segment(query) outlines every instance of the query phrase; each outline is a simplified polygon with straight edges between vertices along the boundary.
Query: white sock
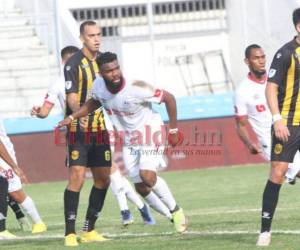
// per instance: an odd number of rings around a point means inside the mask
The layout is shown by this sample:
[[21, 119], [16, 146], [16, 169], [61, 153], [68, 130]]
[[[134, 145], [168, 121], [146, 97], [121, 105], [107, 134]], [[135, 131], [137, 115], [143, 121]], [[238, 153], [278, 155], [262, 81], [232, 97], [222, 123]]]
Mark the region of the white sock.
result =
[[28, 196], [27, 196], [24, 201], [20, 205], [24, 210], [30, 217], [34, 223], [34, 224], [41, 223], [42, 223], [42, 221], [35, 205], [32, 199]]
[[119, 205], [121, 211], [126, 210], [128, 210], [128, 206], [126, 198], [124, 186], [124, 182], [122, 177], [119, 171], [117, 169], [117, 171], [110, 175], [111, 184], [110, 185], [113, 192]]
[[157, 176], [157, 180], [155, 185], [152, 188], [152, 189], [160, 199], [168, 208], [170, 211], [174, 210], [176, 206], [176, 202], [167, 184], [161, 177]]
[[134, 204], [140, 209], [143, 208], [144, 204], [140, 197], [135, 191], [132, 186], [127, 179], [123, 176], [122, 177], [124, 188], [125, 194], [128, 199], [129, 200]]
[[290, 179], [294, 179], [299, 171], [300, 169], [300, 154], [297, 150], [297, 154], [296, 152], [293, 162], [294, 163], [289, 163], [288, 170], [286, 174], [286, 177]]
[[165, 216], [169, 219], [172, 219], [172, 216], [168, 208], [167, 207], [159, 198], [155, 193], [151, 191], [151, 192], [145, 197], [144, 198], [151, 207], [155, 210], [161, 214]]

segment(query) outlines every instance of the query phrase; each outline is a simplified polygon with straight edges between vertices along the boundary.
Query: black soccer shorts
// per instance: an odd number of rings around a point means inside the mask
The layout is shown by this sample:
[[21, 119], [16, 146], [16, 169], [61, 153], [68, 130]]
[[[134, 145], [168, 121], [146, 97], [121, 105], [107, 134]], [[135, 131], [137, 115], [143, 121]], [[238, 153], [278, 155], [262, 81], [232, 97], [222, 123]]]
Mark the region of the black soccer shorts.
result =
[[97, 167], [111, 167], [111, 150], [110, 146], [108, 142], [99, 138], [96, 133], [92, 134], [85, 133], [80, 131], [81, 132], [76, 132], [72, 135], [71, 133], [67, 135], [67, 167], [76, 166], [83, 166], [92, 168]]
[[272, 126], [272, 140], [271, 157], [271, 161], [279, 161], [292, 163], [294, 159], [294, 157], [296, 153], [300, 148], [300, 126], [288, 126], [288, 127], [290, 134], [289, 138], [287, 142], [283, 142], [276, 138], [275, 133]]

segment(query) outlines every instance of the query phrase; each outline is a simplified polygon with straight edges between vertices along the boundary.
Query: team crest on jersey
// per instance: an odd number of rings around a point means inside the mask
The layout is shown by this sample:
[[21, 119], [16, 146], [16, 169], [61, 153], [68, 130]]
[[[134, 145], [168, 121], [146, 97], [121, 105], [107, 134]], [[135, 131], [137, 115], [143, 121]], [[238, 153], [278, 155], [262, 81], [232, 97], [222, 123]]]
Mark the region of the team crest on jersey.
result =
[[79, 157], [79, 151], [75, 150], [74, 149], [71, 153], [71, 156], [72, 160], [77, 160]]
[[67, 65], [65, 69], [67, 70], [65, 71], [67, 71], [71, 70], [71, 66], [69, 65]]
[[276, 59], [277, 59], [281, 58], [282, 54], [280, 52], [276, 54]]
[[279, 143], [277, 143], [274, 148], [274, 153], [276, 154], [280, 154], [281, 153], [283, 149], [283, 145]]
[[65, 87], [67, 90], [71, 89], [72, 85], [72, 81], [66, 81], [65, 83]]
[[271, 68], [269, 72], [268, 77], [271, 78], [275, 76], [276, 72], [276, 70], [272, 68]]

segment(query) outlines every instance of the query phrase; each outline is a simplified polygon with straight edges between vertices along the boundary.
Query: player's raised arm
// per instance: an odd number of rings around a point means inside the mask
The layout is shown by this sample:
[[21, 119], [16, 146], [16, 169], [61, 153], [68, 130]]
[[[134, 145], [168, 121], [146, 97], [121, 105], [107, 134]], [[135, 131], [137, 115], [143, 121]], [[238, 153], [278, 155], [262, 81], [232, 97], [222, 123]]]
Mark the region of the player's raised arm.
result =
[[94, 111], [100, 107], [101, 105], [101, 103], [99, 101], [92, 98], [91, 98], [82, 106], [75, 112], [74, 112], [63, 120], [64, 121], [59, 122], [58, 127], [60, 127], [67, 126], [71, 124], [73, 120], [83, 117], [87, 116], [90, 113]]
[[53, 107], [53, 104], [47, 103], [49, 102], [44, 102], [42, 106], [36, 106], [32, 107], [31, 112], [31, 116], [35, 116], [39, 118], [46, 118], [49, 114]]

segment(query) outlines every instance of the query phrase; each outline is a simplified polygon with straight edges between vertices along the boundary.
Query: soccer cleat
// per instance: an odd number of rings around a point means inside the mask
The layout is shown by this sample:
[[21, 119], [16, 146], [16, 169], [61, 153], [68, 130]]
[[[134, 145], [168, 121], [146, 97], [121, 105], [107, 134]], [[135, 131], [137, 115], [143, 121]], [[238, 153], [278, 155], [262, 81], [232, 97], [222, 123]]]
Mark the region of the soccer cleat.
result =
[[26, 217], [21, 217], [23, 218], [19, 218], [18, 221], [19, 224], [21, 229], [23, 230], [21, 231], [28, 232], [32, 230], [32, 226], [31, 224]]
[[145, 203], [143, 207], [144, 208], [139, 209], [140, 212], [143, 220], [146, 225], [154, 225], [156, 223], [154, 218], [152, 216], [149, 208]]
[[258, 239], [256, 245], [257, 246], [269, 246], [271, 241], [271, 233], [269, 232], [262, 232], [264, 233], [260, 233], [258, 237]]
[[295, 185], [296, 183], [296, 178], [289, 178], [287, 176], [285, 182], [291, 185]]
[[96, 242], [100, 242], [110, 240], [104, 237], [100, 234], [99, 234], [94, 230], [93, 230], [89, 232], [82, 232], [82, 234], [80, 236], [80, 241], [83, 243]]
[[122, 210], [121, 212], [122, 222], [124, 226], [126, 226], [133, 223], [134, 222], [133, 217], [130, 211], [128, 210]]
[[0, 240], [3, 240], [14, 239], [18, 237], [14, 235], [7, 230], [3, 230], [5, 231], [0, 232]]
[[73, 247], [78, 246], [78, 243], [76, 234], [69, 234], [65, 236], [65, 240], [64, 245], [68, 247]]
[[45, 232], [46, 230], [47, 232], [47, 227], [42, 221], [41, 223], [37, 223], [32, 225], [32, 234], [36, 234]]
[[175, 229], [177, 232], [182, 233], [187, 230], [187, 219], [184, 214], [182, 208], [178, 208], [180, 209], [172, 213], [172, 216]]

